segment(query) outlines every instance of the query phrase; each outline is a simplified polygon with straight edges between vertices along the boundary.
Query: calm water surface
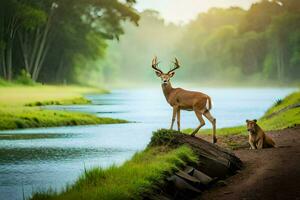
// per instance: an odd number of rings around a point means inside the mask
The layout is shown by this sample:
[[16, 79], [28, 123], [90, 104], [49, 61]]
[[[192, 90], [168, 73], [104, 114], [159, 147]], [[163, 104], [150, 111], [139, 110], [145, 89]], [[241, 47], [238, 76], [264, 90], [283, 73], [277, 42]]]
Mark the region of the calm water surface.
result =
[[[79, 126], [68, 127], [31, 129], [8, 131], [1, 131], [0, 134], [6, 135], [13, 134], [36, 134], [35, 139], [10, 140], [0, 140], [0, 199], [23, 199], [23, 191], [26, 198], [34, 191], [43, 190], [51, 188], [59, 190], [68, 183], [73, 183], [85, 169], [98, 166], [105, 167], [114, 164], [120, 164], [131, 157], [135, 152], [144, 149], [150, 139], [153, 130], [160, 128], [168, 128], [170, 124], [172, 111], [165, 99], [160, 89], [148, 90], [117, 90], [105, 95], [86, 95], [92, 101], [92, 105], [58, 106], [46, 107], [50, 109], [68, 110], [95, 114], [101, 116], [125, 119], [136, 123], [105, 125]], [[217, 127], [225, 127], [243, 124], [246, 119], [258, 118], [278, 99], [283, 98], [294, 89], [273, 88], [253, 89], [249, 88], [229, 89], [221, 89], [203, 88], [199, 90], [211, 96], [213, 100], [213, 108], [211, 113], [217, 118]], [[181, 128], [197, 127], [198, 122], [193, 112], [185, 112], [181, 113]], [[210, 127], [209, 121], [205, 127]], [[46, 137], [42, 138], [43, 133]]]

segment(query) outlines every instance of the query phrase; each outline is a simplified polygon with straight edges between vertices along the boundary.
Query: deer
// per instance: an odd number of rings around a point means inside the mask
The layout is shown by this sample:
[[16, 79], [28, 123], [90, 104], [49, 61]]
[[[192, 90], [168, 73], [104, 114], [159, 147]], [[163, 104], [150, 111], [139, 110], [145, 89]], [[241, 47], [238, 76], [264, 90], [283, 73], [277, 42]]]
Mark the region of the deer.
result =
[[190, 111], [194, 111], [200, 123], [200, 125], [193, 130], [191, 134], [194, 138], [195, 135], [205, 124], [203, 117], [204, 116], [209, 120], [213, 128], [212, 143], [217, 143], [216, 132], [216, 119], [211, 115], [210, 111], [212, 107], [212, 102], [211, 98], [207, 95], [203, 93], [199, 92], [186, 90], [181, 88], [173, 88], [171, 84], [170, 80], [175, 74], [175, 70], [179, 69], [180, 67], [179, 61], [175, 57], [175, 62], [173, 62], [174, 66], [166, 74], [160, 69], [158, 67], [159, 62], [157, 62], [157, 56], [152, 61], [152, 68], [155, 72], [158, 77], [161, 78], [161, 85], [163, 93], [167, 101], [173, 109], [173, 111], [171, 123], [170, 130], [173, 130], [173, 126], [176, 118], [177, 118], [177, 123], [178, 131], [180, 131], [180, 111], [183, 110]]

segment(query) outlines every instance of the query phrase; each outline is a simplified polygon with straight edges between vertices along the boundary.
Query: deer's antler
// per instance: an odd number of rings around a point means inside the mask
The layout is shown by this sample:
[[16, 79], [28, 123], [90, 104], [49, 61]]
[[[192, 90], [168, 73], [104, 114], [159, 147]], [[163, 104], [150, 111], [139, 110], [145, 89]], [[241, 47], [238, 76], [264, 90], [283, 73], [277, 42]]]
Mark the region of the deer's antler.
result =
[[179, 62], [178, 62], [177, 58], [175, 58], [175, 62], [173, 62], [174, 64], [174, 68], [167, 72], [169, 73], [174, 71], [178, 69], [179, 68], [180, 68]]
[[157, 58], [156, 55], [152, 61], [152, 67], [154, 70], [159, 72], [163, 74], [162, 70], [161, 70], [158, 68], [157, 67], [159, 63], [158, 61], [157, 63]]

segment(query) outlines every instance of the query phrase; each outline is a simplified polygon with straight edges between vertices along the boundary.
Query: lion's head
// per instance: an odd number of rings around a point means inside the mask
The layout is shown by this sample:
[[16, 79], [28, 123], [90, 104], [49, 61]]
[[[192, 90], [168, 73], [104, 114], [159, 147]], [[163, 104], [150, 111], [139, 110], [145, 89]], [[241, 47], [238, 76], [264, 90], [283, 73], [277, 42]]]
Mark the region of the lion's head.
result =
[[252, 120], [247, 120], [249, 119], [246, 120], [247, 126], [247, 130], [252, 133], [256, 133], [257, 129], [258, 124], [257, 126], [257, 120], [256, 119]]

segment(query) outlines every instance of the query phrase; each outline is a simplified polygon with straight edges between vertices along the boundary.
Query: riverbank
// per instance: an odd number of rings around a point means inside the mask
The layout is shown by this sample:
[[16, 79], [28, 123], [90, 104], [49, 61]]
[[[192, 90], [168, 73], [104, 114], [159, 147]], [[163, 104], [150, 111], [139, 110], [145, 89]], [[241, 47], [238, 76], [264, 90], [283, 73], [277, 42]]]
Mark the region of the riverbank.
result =
[[[264, 131], [271, 131], [280, 130], [288, 128], [292, 128], [300, 125], [300, 90], [289, 95], [283, 99], [280, 99], [275, 102], [258, 121], [258, 123]], [[246, 125], [217, 129], [218, 145], [226, 148], [233, 149], [249, 148], [248, 139], [248, 133], [245, 127]], [[211, 140], [212, 129], [204, 129], [200, 130], [197, 136], [208, 141], [212, 141]], [[192, 132], [193, 129], [187, 129], [182, 132], [188, 133]]]
[[32, 198], [33, 200], [48, 199], [61, 199], [65, 200], [88, 199], [100, 199], [104, 200], [117, 199], [141, 199], [141, 197], [158, 189], [165, 182], [166, 178], [186, 165], [193, 165], [199, 160], [190, 147], [184, 146], [174, 149], [164, 146], [156, 146], [158, 147], [148, 148], [141, 152], [134, 155], [132, 159], [126, 162], [121, 166], [112, 166], [106, 169], [99, 168], [95, 168], [89, 171], [85, 171], [73, 185], [64, 188], [63, 192], [58, 193], [54, 191], [50, 191], [35, 193]]
[[40, 108], [39, 106], [50, 105], [62, 105], [85, 104], [91, 103], [90, 101], [82, 96], [82, 95], [90, 93], [107, 93], [107, 91], [102, 89], [76, 86], [61, 86], [39, 85], [31, 86], [9, 85], [0, 87], [0, 130], [15, 129], [27, 128], [46, 127], [77, 125], [100, 124], [121, 123], [125, 123], [125, 120], [98, 117], [94, 115], [63, 111], [45, 110]]
[[[69, 186], [59, 193], [52, 191], [35, 193], [33, 199], [75, 199], [81, 196], [85, 196], [89, 199], [94, 199], [100, 197], [104, 199], [138, 198], [146, 192], [155, 192], [155, 190], [165, 179], [173, 171], [168, 169], [178, 170], [183, 168], [189, 162], [198, 162], [196, 158], [197, 154], [187, 147], [184, 146], [177, 149], [171, 149], [163, 145], [170, 142], [169, 133], [166, 129], [155, 133], [161, 146], [159, 147], [149, 147], [145, 150], [137, 154], [130, 160], [121, 166], [114, 166], [107, 169], [97, 168], [86, 171], [73, 185]], [[300, 99], [300, 92], [296, 92], [274, 104], [259, 121], [265, 130], [274, 129], [281, 129], [293, 126], [300, 123], [299, 113], [300, 111], [298, 107], [294, 107], [286, 110], [285, 108], [298, 103]], [[237, 127], [218, 129], [217, 132], [219, 138], [218, 145], [233, 149], [236, 148], [248, 148], [248, 143], [246, 127], [243, 125]], [[210, 130], [203, 130], [197, 136], [210, 138]], [[184, 157], [190, 159], [182, 159], [182, 155]], [[224, 137], [227, 141], [222, 141]], [[170, 158], [172, 162], [170, 164]]]
[[242, 163], [239, 159], [229, 152], [203, 140], [175, 131], [162, 129], [153, 133], [151, 140], [146, 149], [141, 152], [134, 155], [132, 159], [126, 162], [121, 166], [112, 166], [107, 169], [95, 168], [84, 172], [74, 184], [64, 188], [62, 192], [56, 193], [55, 191], [39, 192], [34, 194], [32, 199], [60, 199], [64, 200], [89, 199], [99, 199], [104, 200], [121, 199], [190, 199], [180, 197], [196, 197], [202, 190], [206, 189], [216, 182], [225, 178], [233, 174], [242, 167]]

